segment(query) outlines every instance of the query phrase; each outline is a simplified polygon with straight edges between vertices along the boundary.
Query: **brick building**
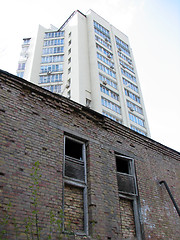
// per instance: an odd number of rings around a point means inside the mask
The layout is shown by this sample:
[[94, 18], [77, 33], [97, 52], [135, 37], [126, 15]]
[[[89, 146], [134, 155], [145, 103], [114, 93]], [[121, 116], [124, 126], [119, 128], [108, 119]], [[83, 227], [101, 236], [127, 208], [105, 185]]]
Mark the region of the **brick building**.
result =
[[[0, 91], [1, 135], [0, 178], [0, 214], [1, 218], [0, 233], [5, 230], [3, 239], [27, 239], [24, 230], [27, 226], [24, 219], [33, 216], [34, 205], [32, 199], [32, 187], [33, 183], [32, 174], [32, 166], [39, 161], [39, 170], [41, 176], [38, 181], [39, 189], [37, 193], [38, 199], [38, 223], [41, 227], [41, 239], [49, 239], [50, 225], [52, 228], [52, 239], [66, 239], [65, 234], [70, 224], [70, 231], [76, 235], [68, 235], [68, 239], [139, 239], [179, 239], [180, 233], [180, 221], [178, 213], [171, 200], [164, 184], [159, 185], [159, 181], [166, 181], [178, 206], [180, 205], [180, 183], [179, 179], [180, 171], [180, 153], [179, 153], [116, 122], [90, 109], [59, 95], [54, 94], [20, 78], [0, 70]], [[58, 211], [64, 214], [61, 216], [64, 238], [56, 238], [57, 232], [55, 223], [50, 216], [52, 210], [55, 215], [55, 219], [58, 219]], [[36, 234], [33, 239], [38, 239]]]

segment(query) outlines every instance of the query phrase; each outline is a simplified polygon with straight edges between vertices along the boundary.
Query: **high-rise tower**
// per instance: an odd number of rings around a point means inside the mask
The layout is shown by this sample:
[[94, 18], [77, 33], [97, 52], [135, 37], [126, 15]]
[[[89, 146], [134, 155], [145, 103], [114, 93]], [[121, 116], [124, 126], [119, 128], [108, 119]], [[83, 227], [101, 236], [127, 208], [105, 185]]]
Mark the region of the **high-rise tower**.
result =
[[134, 60], [131, 48], [130, 47], [128, 37], [121, 32], [104, 19], [91, 10], [88, 11], [86, 15], [77, 10], [71, 15], [59, 29], [53, 26], [49, 29], [39, 26], [36, 37], [23, 39], [22, 50], [18, 67], [17, 75], [48, 90], [62, 95], [105, 115], [106, 116], [146, 136], [150, 136], [148, 124], [143, 100]]

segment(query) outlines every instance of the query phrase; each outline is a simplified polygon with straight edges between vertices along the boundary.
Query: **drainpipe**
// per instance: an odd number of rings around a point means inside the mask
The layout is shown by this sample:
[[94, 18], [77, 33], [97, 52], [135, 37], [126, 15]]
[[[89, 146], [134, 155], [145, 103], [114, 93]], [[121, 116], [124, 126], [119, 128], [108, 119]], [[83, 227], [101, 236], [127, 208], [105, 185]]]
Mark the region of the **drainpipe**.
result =
[[166, 182], [167, 181], [162, 180], [164, 181], [160, 181], [159, 184], [163, 184], [163, 182], [169, 195], [174, 205], [174, 207], [175, 207], [178, 214], [180, 217], [180, 210], [177, 205], [173, 196]]

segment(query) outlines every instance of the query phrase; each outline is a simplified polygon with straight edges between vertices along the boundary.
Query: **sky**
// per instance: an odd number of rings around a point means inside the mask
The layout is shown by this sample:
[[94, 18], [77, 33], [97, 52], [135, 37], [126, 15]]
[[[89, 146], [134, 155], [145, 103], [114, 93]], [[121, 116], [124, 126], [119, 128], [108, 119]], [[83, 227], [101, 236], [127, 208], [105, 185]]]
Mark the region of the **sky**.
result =
[[57, 27], [61, 26], [74, 10], [79, 10], [85, 14], [90, 8], [118, 29], [128, 36], [133, 52], [144, 100], [152, 139], [180, 152], [180, 56], [180, 0], [83, 0], [70, 0], [68, 1], [54, 0], [49, 1], [45, 0], [7, 0], [1, 3], [0, 26], [0, 68], [13, 74], [16, 74], [17, 65], [19, 58], [21, 49], [22, 39], [26, 37], [31, 37], [38, 24], [48, 28], [52, 24]]

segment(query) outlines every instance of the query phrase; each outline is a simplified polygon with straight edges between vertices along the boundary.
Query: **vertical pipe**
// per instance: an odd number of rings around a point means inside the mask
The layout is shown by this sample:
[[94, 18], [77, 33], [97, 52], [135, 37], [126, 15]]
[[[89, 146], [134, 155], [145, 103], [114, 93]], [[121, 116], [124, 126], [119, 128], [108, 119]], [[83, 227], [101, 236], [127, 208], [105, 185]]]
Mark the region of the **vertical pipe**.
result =
[[174, 205], [174, 207], [175, 207], [178, 214], [180, 217], [180, 211], [175, 201], [174, 197], [173, 197], [171, 192], [166, 182], [167, 181], [161, 181], [158, 183], [162, 184], [163, 182], [169, 195]]

